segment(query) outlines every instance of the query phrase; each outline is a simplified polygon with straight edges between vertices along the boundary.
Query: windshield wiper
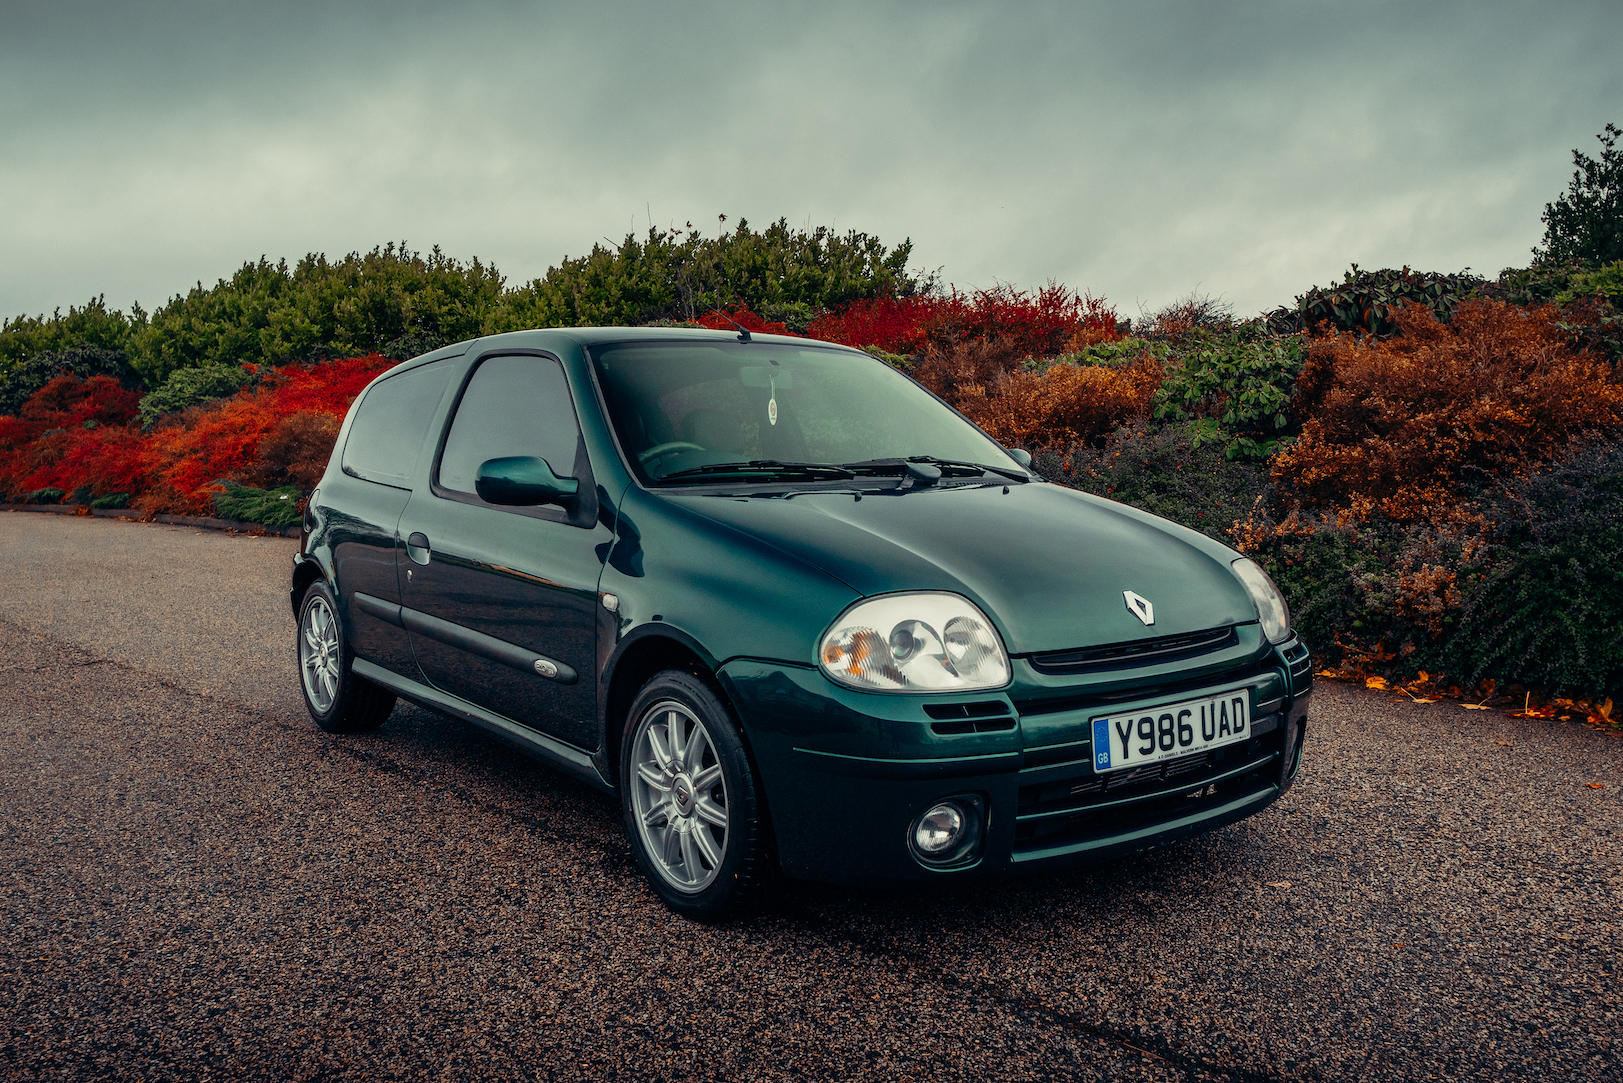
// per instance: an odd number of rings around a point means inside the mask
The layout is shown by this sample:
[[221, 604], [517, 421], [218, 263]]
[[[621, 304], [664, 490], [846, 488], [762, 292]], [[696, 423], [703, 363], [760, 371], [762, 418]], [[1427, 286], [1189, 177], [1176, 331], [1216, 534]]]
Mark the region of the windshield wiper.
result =
[[989, 473], [1013, 480], [1024, 482], [1031, 480], [1029, 475], [1018, 471], [966, 461], [949, 460], [927, 455], [918, 455], [905, 458], [876, 459], [842, 464], [844, 469], [868, 476], [900, 476], [906, 474], [906, 463], [926, 463], [943, 468], [943, 474], [956, 477], [977, 476]]
[[856, 476], [849, 468], [827, 464], [788, 462], [773, 460], [754, 460], [746, 462], [719, 463], [682, 470], [653, 479], [661, 483], [669, 481], [700, 481], [713, 477], [728, 476], [777, 480], [788, 479], [815, 480], [846, 480]]

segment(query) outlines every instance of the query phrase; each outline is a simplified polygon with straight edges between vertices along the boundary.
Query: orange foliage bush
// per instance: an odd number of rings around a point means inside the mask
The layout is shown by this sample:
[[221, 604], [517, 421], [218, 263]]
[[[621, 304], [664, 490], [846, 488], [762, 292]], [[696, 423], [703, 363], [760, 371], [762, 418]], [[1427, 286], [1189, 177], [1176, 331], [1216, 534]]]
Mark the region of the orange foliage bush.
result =
[[1314, 342], [1297, 386], [1296, 411], [1305, 418], [1301, 438], [1274, 459], [1273, 474], [1288, 502], [1379, 512], [1395, 520], [1423, 519], [1457, 505], [1460, 480], [1473, 470], [1504, 478], [1551, 458], [1578, 435], [1623, 425], [1623, 391], [1608, 364], [1571, 349], [1550, 308], [1526, 309], [1494, 301], [1461, 301], [1449, 324], [1442, 324], [1428, 308], [1408, 304], [1395, 317], [1401, 334], [1385, 341], [1342, 335]]
[[1162, 378], [1162, 364], [1148, 355], [1129, 365], [1114, 367], [1057, 363], [1040, 372], [1021, 370], [1022, 351], [1016, 342], [1001, 339], [959, 341], [948, 346], [932, 345], [911, 371], [915, 378], [949, 402], [1002, 443], [1017, 447], [1064, 447], [1097, 440], [1130, 421], [1147, 419]]
[[1163, 375], [1160, 362], [1147, 356], [1128, 366], [1112, 367], [1057, 363], [1042, 372], [1013, 372], [1004, 375], [990, 387], [968, 387], [957, 404], [960, 410], [1004, 445], [1030, 447], [1065, 447], [1097, 441], [1130, 422], [1147, 420]]

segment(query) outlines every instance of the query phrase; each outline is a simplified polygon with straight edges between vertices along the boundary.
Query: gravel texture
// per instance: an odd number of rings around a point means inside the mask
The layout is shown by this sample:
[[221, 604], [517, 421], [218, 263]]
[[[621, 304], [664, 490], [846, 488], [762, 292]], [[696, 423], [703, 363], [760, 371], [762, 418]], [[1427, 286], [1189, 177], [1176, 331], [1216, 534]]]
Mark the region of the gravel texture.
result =
[[444, 717], [402, 705], [375, 736], [328, 737], [305, 718], [296, 689], [285, 581], [295, 543], [97, 519], [0, 514], [6, 577], [0, 596], [0, 1076], [28, 1079], [1168, 1079], [1623, 1079], [1623, 742], [1578, 725], [1530, 721], [1321, 683], [1299, 786], [1264, 814], [1213, 834], [1094, 870], [929, 893], [857, 891], [788, 884], [757, 920], [711, 929], [671, 916], [638, 880], [613, 802]]

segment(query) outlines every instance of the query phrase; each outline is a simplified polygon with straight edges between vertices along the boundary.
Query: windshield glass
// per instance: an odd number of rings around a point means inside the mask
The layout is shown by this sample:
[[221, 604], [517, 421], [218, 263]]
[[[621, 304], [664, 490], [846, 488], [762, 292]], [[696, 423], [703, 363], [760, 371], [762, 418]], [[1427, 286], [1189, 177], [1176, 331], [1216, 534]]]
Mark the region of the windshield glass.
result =
[[845, 350], [783, 344], [710, 342], [611, 343], [591, 350], [620, 444], [652, 481], [719, 464], [770, 461], [799, 464], [846, 464], [924, 456], [988, 465], [1001, 470], [1022, 471], [999, 446], [904, 375], [879, 360]]

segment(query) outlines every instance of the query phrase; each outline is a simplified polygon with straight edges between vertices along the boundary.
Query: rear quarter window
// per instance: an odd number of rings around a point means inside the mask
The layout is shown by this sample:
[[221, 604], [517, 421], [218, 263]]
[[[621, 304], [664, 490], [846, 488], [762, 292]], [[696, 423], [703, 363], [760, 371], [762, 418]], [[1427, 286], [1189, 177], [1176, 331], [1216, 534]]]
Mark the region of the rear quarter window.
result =
[[443, 362], [432, 362], [386, 378], [372, 385], [358, 406], [342, 453], [343, 472], [366, 480], [408, 489], [418, 474], [418, 461], [427, 431], [446, 388], [451, 368]]

